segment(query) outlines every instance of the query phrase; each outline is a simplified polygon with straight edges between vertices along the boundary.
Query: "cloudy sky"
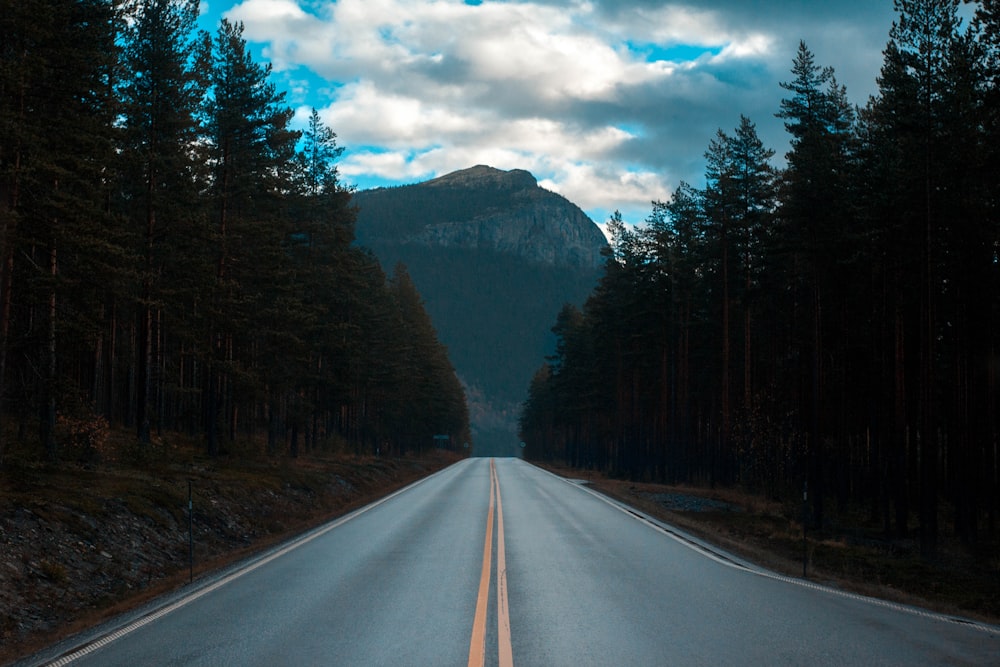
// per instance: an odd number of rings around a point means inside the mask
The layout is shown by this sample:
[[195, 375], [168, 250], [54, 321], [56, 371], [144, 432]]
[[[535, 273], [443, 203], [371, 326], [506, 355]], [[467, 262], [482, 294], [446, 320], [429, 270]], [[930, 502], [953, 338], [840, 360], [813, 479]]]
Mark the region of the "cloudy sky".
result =
[[315, 106], [346, 150], [340, 168], [343, 180], [360, 188], [415, 182], [477, 164], [530, 170], [543, 186], [576, 202], [599, 224], [616, 208], [632, 223], [647, 217], [653, 199], [666, 200], [682, 179], [699, 185], [704, 171], [703, 154], [717, 129], [733, 131], [742, 112], [757, 124], [759, 134], [781, 159], [788, 147], [781, 120], [775, 116], [799, 41], [804, 39], [820, 65], [832, 65], [853, 102], [862, 105], [873, 92], [894, 13], [891, 0], [687, 0], [337, 0], [202, 0], [202, 27], [215, 31], [221, 16], [245, 23], [245, 36], [259, 58], [273, 63], [275, 85], [284, 90], [300, 124]]

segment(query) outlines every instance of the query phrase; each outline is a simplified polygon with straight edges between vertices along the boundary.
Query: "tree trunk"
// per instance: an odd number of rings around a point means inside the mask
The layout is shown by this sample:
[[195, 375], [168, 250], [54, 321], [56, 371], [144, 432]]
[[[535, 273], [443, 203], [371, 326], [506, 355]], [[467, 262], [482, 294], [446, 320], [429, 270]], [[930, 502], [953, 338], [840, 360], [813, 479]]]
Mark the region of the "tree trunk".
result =
[[[937, 548], [938, 521], [937, 516], [937, 473], [939, 462], [939, 444], [936, 426], [933, 384], [936, 380], [934, 369], [935, 345], [934, 292], [935, 274], [933, 264], [933, 238], [930, 123], [928, 121], [927, 141], [925, 145], [925, 188], [923, 282], [921, 315], [922, 331], [920, 388], [920, 533], [921, 553], [926, 557], [934, 556]], [[926, 105], [930, 109], [930, 91], [928, 86]]]
[[895, 308], [894, 341], [894, 412], [892, 442], [894, 446], [891, 473], [895, 498], [895, 514], [896, 532], [899, 537], [906, 537], [908, 533], [909, 507], [908, 488], [908, 445], [909, 441], [907, 415], [905, 364], [906, 360], [903, 316], [898, 303]]
[[[731, 346], [730, 335], [730, 296], [728, 272], [729, 264], [729, 251], [726, 224], [724, 220], [721, 233], [722, 267], [722, 338], [721, 401], [721, 423], [720, 436], [716, 448], [720, 454], [725, 455], [729, 447], [731, 425], [730, 420], [730, 350]], [[713, 489], [718, 473], [717, 469], [721, 464], [721, 460], [710, 461], [710, 472]]]
[[[7, 384], [6, 376], [13, 286], [14, 252], [16, 225], [16, 214], [20, 201], [22, 147], [17, 139], [8, 157], [10, 174], [9, 182], [0, 184], [0, 193], [4, 194], [0, 199], [0, 243], [2, 249], [0, 269], [0, 466], [2, 464], [6, 447], [6, 406]], [[19, 83], [16, 93], [17, 103], [16, 125], [20, 127], [26, 117], [25, 94], [27, 86], [25, 74]]]
[[137, 379], [136, 420], [137, 436], [140, 443], [150, 444], [150, 405], [151, 379], [153, 363], [153, 314], [152, 299], [153, 241], [156, 218], [152, 202], [155, 173], [152, 168], [147, 183], [147, 207], [144, 270], [139, 328], [140, 338], [137, 359]]
[[821, 420], [822, 352], [822, 338], [821, 333], [822, 321], [821, 298], [819, 288], [814, 286], [813, 291], [813, 308], [811, 370], [811, 405], [810, 434], [811, 464], [810, 485], [813, 502], [813, 517], [816, 527], [822, 530], [825, 521], [824, 510], [824, 499], [826, 491], [824, 482], [825, 456]]
[[56, 331], [57, 301], [55, 280], [57, 275], [57, 252], [54, 242], [49, 250], [49, 273], [52, 283], [49, 289], [48, 301], [46, 342], [44, 360], [43, 399], [41, 403], [40, 428], [40, 442], [49, 461], [56, 461], [58, 457], [57, 444], [55, 438], [57, 369], [57, 335]]
[[210, 363], [204, 373], [203, 408], [206, 449], [206, 453], [211, 457], [217, 457], [219, 453], [218, 428], [218, 403], [217, 372]]
[[5, 216], [3, 227], [0, 231], [0, 240], [3, 244], [3, 252], [0, 279], [0, 466], [2, 464], [6, 447], [6, 418], [7, 414], [6, 401], [7, 388], [6, 373], [11, 312], [13, 281], [14, 256], [13, 239], [13, 229], [8, 223]]

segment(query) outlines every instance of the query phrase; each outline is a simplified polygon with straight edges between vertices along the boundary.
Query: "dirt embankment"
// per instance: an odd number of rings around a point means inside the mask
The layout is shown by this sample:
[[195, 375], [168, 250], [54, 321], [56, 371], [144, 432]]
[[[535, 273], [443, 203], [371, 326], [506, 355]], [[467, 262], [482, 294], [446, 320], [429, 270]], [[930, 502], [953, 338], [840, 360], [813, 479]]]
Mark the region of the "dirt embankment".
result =
[[375, 499], [431, 473], [457, 459], [443, 452], [434, 452], [428, 456], [400, 459], [347, 457], [244, 461], [155, 461], [129, 466], [48, 466], [8, 461], [0, 472], [0, 664], [8, 663], [189, 581], [189, 492], [190, 488], [194, 576], [233, 561]]

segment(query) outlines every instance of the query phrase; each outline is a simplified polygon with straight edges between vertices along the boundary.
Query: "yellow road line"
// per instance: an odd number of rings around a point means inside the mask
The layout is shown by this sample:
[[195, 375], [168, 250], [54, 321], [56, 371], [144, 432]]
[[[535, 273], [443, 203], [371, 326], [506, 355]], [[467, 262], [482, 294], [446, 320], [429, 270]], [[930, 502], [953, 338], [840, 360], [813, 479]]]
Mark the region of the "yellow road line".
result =
[[490, 493], [483, 561], [476, 608], [470, 644], [468, 662], [469, 667], [483, 667], [485, 659], [485, 631], [491, 567], [493, 518], [494, 514], [494, 466], [492, 458], [490, 464]]
[[495, 466], [491, 466], [496, 496], [497, 516], [497, 589], [498, 641], [499, 667], [513, 667], [510, 621], [508, 605], [505, 554], [505, 547], [502, 505], [499, 484]]
[[497, 517], [497, 610], [499, 667], [513, 667], [510, 625], [507, 591], [504, 536], [502, 506], [498, 478], [495, 465], [495, 459], [490, 459], [490, 492], [483, 560], [477, 602], [470, 643], [468, 663], [469, 667], [483, 667], [485, 660], [486, 627], [489, 586], [492, 570], [492, 557], [494, 509]]

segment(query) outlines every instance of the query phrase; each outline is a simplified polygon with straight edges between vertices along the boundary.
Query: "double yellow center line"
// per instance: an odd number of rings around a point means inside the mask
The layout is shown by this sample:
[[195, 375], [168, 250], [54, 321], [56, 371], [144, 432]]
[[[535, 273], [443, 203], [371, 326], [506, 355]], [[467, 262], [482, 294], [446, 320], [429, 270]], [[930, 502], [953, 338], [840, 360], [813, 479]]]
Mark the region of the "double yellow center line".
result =
[[482, 569], [470, 645], [468, 663], [469, 667], [483, 667], [485, 660], [487, 611], [492, 565], [494, 510], [496, 511], [497, 543], [497, 599], [498, 663], [500, 667], [513, 667], [507, 591], [502, 503], [496, 470], [495, 461], [490, 459], [490, 493]]

